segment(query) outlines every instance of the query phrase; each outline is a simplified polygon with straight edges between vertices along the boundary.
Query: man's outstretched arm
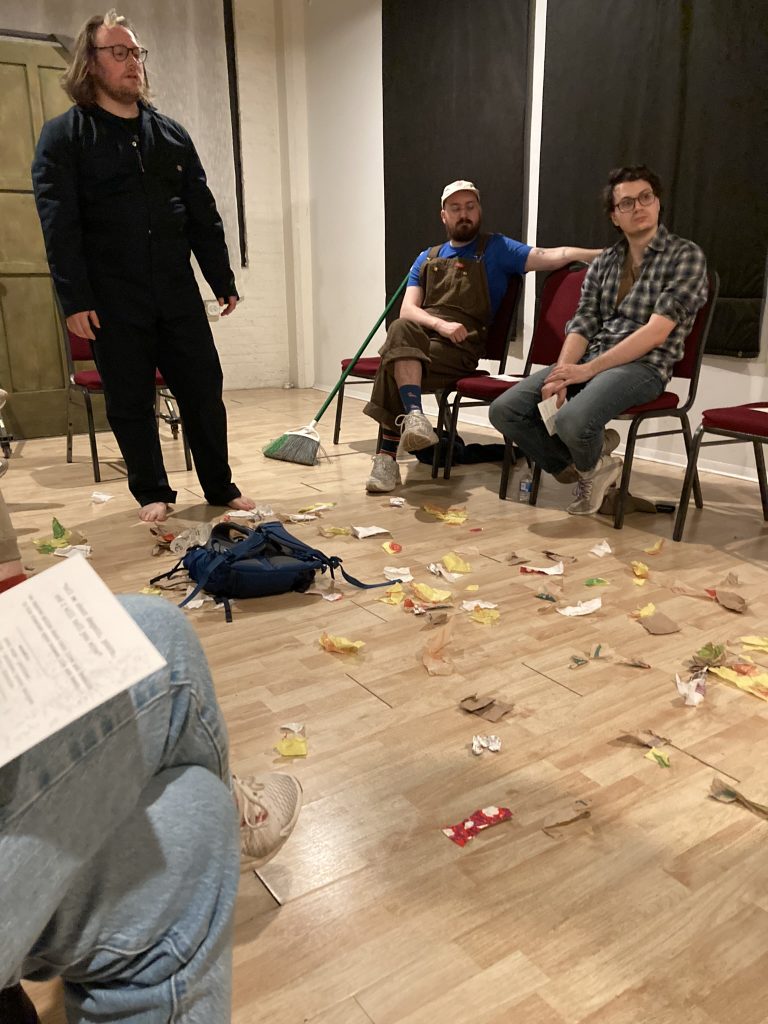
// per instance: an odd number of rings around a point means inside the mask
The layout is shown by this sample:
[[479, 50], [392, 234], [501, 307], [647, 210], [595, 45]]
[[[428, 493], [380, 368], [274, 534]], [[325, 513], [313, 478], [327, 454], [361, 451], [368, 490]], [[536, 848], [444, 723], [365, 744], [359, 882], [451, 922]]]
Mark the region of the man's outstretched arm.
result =
[[603, 249], [588, 249], [569, 246], [561, 246], [552, 248], [546, 248], [536, 247], [532, 248], [528, 256], [525, 267], [525, 271], [554, 271], [575, 262], [591, 263], [601, 253]]

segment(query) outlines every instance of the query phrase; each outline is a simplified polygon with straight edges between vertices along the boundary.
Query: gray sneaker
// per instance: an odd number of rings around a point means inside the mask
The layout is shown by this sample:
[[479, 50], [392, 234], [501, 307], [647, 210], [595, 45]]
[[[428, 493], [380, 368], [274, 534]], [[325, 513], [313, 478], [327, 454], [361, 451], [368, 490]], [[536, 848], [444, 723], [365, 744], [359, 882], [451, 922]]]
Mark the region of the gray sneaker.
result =
[[587, 473], [580, 474], [574, 493], [575, 499], [567, 508], [568, 513], [572, 515], [587, 515], [596, 513], [599, 509], [609, 488], [617, 482], [621, 476], [623, 464], [622, 460], [608, 455], [602, 455], [594, 468]]
[[371, 493], [384, 493], [392, 491], [401, 483], [400, 471], [395, 459], [385, 453], [378, 453], [373, 457], [370, 475], [366, 482], [366, 492]]
[[418, 451], [434, 445], [438, 443], [438, 438], [428, 418], [421, 411], [413, 411], [397, 418], [396, 423], [401, 429], [401, 437], [398, 449], [398, 455]]
[[[601, 455], [610, 455], [618, 446], [620, 442], [620, 435], [615, 429], [607, 428], [604, 433]], [[579, 479], [580, 474], [574, 465], [572, 464], [553, 476], [559, 483], [566, 484], [576, 483]]]

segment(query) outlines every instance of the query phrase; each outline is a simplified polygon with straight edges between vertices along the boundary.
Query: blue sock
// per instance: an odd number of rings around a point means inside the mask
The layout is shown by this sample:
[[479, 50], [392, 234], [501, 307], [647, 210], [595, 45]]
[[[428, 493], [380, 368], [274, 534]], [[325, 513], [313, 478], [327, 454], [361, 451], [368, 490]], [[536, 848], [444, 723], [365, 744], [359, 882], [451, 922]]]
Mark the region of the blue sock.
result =
[[407, 414], [411, 412], [422, 412], [422, 390], [420, 385], [410, 384], [399, 387], [399, 392], [404, 411]]
[[383, 429], [377, 454], [383, 453], [395, 458], [399, 443], [399, 434], [389, 432]]

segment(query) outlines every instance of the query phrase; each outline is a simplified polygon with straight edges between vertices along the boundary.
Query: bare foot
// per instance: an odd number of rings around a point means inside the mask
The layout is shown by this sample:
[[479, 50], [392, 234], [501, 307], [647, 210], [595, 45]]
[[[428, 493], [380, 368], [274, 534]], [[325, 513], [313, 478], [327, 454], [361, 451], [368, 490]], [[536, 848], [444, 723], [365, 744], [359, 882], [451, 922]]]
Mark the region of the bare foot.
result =
[[228, 507], [229, 507], [235, 510], [250, 511], [256, 507], [255, 501], [245, 496], [241, 496], [234, 499], [228, 503]]
[[166, 520], [170, 506], [165, 502], [154, 502], [143, 506], [139, 510], [139, 517], [141, 521], [148, 522], [162, 522]]

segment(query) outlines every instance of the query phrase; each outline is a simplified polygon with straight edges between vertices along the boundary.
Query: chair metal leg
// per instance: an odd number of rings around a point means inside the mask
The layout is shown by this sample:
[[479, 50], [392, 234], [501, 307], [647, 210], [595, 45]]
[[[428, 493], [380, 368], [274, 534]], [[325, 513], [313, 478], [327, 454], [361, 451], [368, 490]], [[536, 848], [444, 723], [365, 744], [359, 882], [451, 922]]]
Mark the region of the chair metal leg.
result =
[[92, 407], [91, 396], [87, 391], [83, 391], [87, 417], [94, 480], [97, 484], [101, 481], [96, 439], [95, 427]]
[[614, 512], [614, 529], [622, 529], [624, 521], [626, 498], [628, 492], [636, 439], [641, 420], [635, 419], [631, 424], [628, 432], [623, 461], [623, 466], [617, 499]]
[[768, 482], [766, 478], [766, 467], [763, 446], [763, 442], [753, 441], [758, 479], [764, 520], [768, 522]]
[[458, 419], [460, 411], [461, 401], [460, 396], [457, 392], [452, 408], [448, 440], [446, 447], [444, 475], [444, 479], [450, 479], [453, 462], [458, 425]]
[[67, 426], [66, 449], [66, 460], [69, 465], [73, 462], [73, 426], [71, 408], [72, 395], [70, 389], [67, 392]]
[[694, 478], [697, 474], [697, 462], [704, 431], [703, 425], [696, 430], [691, 444], [686, 471], [681, 491], [677, 513], [673, 530], [673, 541], [681, 541], [683, 532]]
[[[681, 414], [681, 426], [684, 438], [687, 458], [689, 457], [692, 443], [691, 438], [690, 424], [686, 414]], [[699, 477], [697, 467], [695, 467], [693, 481], [693, 491], [696, 507], [699, 509], [703, 508], [703, 501]]]
[[531, 489], [529, 497], [529, 505], [536, 505], [540, 485], [541, 475], [541, 468], [539, 464], [534, 464], [533, 469], [531, 485]]
[[340, 431], [343, 407], [345, 385], [343, 382], [338, 391], [336, 403], [336, 410], [334, 426], [333, 441], [334, 445], [339, 443]]
[[500, 482], [499, 495], [500, 500], [506, 500], [508, 491], [509, 479], [512, 466], [514, 465], [515, 459], [513, 443], [509, 440], [505, 438], [505, 449]]
[[189, 446], [188, 438], [184, 427], [183, 420], [180, 419], [179, 422], [184, 453], [186, 470], [191, 471], [193, 467], [190, 447]]

